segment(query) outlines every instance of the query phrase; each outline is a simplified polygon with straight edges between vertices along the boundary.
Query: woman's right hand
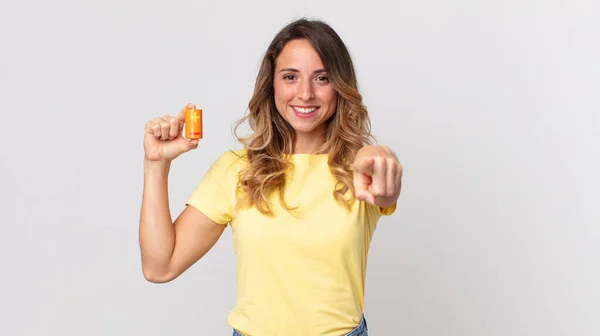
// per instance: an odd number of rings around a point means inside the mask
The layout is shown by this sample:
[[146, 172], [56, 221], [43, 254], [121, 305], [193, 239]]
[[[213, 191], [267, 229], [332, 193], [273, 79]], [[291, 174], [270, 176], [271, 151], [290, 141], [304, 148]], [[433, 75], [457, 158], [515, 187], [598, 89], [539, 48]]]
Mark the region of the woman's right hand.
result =
[[185, 121], [185, 113], [186, 109], [195, 108], [195, 104], [189, 104], [180, 111], [177, 117], [170, 116], [158, 117], [145, 123], [145, 132], [144, 141], [145, 159], [148, 161], [155, 161], [170, 162], [180, 155], [198, 147], [198, 140], [194, 139], [185, 139], [183, 136], [183, 129]]

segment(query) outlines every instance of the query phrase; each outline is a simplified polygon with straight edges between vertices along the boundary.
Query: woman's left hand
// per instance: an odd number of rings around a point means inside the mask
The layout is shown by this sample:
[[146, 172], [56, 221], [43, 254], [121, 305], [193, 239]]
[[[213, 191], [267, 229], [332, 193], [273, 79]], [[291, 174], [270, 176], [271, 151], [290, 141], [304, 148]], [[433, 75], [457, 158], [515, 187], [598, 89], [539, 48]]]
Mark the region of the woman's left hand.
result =
[[367, 202], [383, 208], [390, 207], [396, 203], [401, 191], [402, 167], [395, 154], [387, 146], [367, 146], [360, 149], [353, 164], [355, 197], [359, 200]]

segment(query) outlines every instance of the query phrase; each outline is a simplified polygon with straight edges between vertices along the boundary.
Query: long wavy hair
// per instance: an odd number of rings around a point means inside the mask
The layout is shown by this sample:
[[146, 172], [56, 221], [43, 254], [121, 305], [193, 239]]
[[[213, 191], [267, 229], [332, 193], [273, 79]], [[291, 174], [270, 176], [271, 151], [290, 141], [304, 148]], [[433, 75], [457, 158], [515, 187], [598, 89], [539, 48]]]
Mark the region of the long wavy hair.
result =
[[[356, 74], [350, 53], [341, 38], [328, 24], [322, 21], [303, 18], [288, 24], [273, 39], [265, 53], [257, 76], [253, 95], [249, 103], [247, 112], [243, 118], [236, 123], [234, 132], [237, 139], [244, 145], [248, 164], [240, 173], [237, 192], [237, 208], [254, 205], [261, 213], [273, 215], [268, 197], [274, 192], [279, 192], [281, 205], [288, 210], [294, 209], [285, 202], [286, 172], [292, 167], [287, 155], [293, 152], [295, 132], [291, 125], [281, 117], [276, 108], [274, 97], [274, 78], [276, 61], [287, 42], [298, 39], [305, 39], [310, 42], [322, 61], [330, 82], [337, 93], [337, 110], [326, 122], [326, 142], [313, 153], [316, 154], [328, 153], [328, 165], [337, 182], [333, 195], [337, 201], [349, 208], [355, 200], [354, 196], [352, 164], [359, 149], [374, 142], [367, 110], [358, 89]], [[238, 136], [238, 127], [247, 121], [252, 132], [247, 136]], [[347, 191], [351, 191], [350, 197], [345, 197]]]

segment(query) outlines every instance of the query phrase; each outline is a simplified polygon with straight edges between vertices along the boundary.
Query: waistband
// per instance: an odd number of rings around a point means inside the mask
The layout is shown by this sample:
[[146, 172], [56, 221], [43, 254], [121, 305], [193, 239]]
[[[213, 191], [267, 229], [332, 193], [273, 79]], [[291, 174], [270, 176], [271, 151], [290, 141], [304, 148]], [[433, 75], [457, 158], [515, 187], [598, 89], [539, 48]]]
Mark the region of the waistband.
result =
[[[365, 315], [363, 315], [357, 327], [356, 327], [350, 332], [342, 336], [368, 336], [368, 329], [366, 320], [364, 316]], [[241, 333], [234, 329], [233, 332], [232, 336], [243, 336]]]

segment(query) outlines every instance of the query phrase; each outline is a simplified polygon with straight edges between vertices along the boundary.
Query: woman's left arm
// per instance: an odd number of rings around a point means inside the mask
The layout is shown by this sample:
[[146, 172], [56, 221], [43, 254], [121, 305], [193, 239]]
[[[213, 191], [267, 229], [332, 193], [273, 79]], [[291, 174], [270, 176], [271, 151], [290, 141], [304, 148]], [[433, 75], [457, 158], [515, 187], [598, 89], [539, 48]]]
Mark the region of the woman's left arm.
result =
[[359, 200], [368, 202], [382, 208], [387, 208], [395, 204], [399, 197], [401, 190], [401, 184], [403, 168], [394, 152], [388, 146], [365, 146], [359, 150], [353, 164], [355, 197]]

